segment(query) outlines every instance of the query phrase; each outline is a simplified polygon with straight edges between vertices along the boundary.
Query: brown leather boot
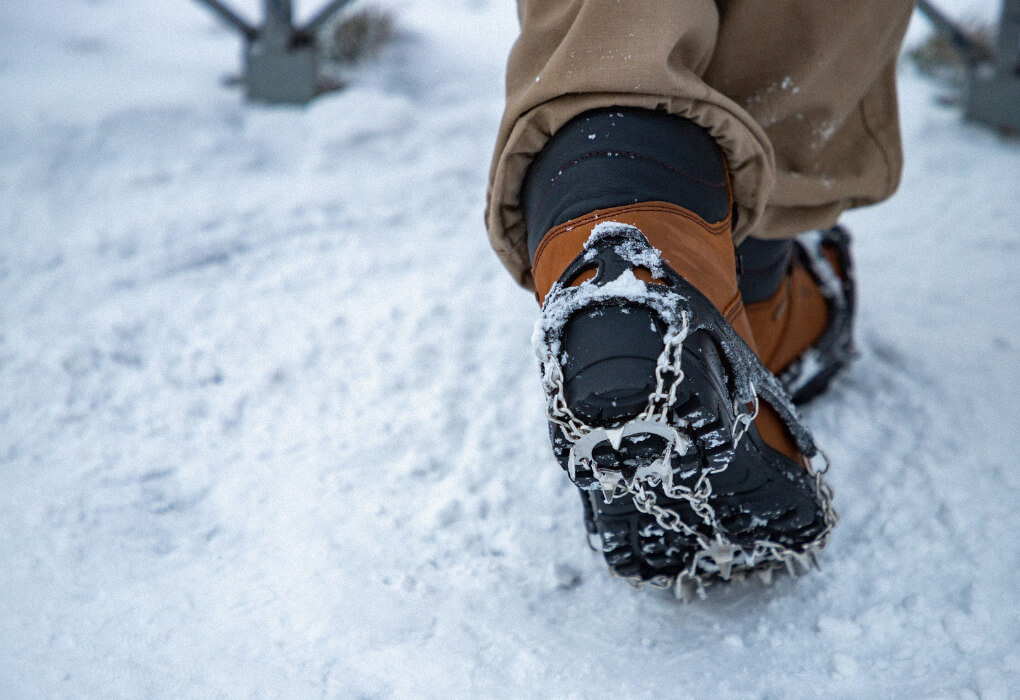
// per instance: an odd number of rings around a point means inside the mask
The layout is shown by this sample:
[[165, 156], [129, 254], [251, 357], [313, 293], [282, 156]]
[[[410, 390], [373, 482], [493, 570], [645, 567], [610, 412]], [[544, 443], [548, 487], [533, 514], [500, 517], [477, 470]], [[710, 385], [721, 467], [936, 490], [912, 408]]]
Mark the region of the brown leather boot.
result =
[[590, 534], [597, 535], [612, 572], [635, 580], [673, 585], [684, 597], [714, 578], [729, 579], [734, 571], [756, 570], [766, 579], [781, 565], [793, 571], [824, 545], [835, 520], [830, 491], [807, 463], [818, 451], [779, 382], [760, 362], [738, 288], [729, 218], [712, 225], [683, 207], [664, 202], [648, 202], [594, 211], [550, 229], [536, 250], [533, 274], [542, 308], [534, 343], [542, 365], [554, 453], [582, 494]]
[[855, 310], [855, 291], [849, 233], [838, 225], [828, 230], [804, 234], [795, 241], [794, 252], [784, 279], [770, 299], [746, 305], [747, 318], [753, 334], [759, 357], [767, 368], [780, 379], [796, 404], [804, 403], [825, 391], [835, 376], [853, 360], [853, 326]]

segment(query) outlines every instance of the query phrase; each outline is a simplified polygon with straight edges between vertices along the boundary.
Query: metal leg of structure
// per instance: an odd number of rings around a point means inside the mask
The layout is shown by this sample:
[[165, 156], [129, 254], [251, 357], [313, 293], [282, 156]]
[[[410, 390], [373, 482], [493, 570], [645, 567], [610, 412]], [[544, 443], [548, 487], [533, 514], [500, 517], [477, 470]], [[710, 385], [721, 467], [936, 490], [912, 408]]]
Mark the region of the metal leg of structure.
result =
[[292, 0], [262, 0], [264, 20], [259, 27], [252, 26], [221, 0], [197, 0], [240, 33], [244, 40], [244, 82], [246, 96], [249, 100], [270, 103], [306, 103], [320, 93], [318, 55], [315, 32], [352, 0], [333, 0], [320, 10], [304, 27], [294, 26]]
[[244, 76], [245, 94], [249, 100], [268, 103], [307, 103], [319, 93], [317, 50], [311, 43], [301, 46], [281, 48], [256, 39], [245, 47], [245, 72]]
[[928, 0], [918, 0], [917, 7], [933, 24], [937, 32], [944, 36], [963, 58], [967, 65], [967, 84], [964, 114], [966, 118], [1010, 133], [1020, 133], [1020, 0], [1003, 0], [997, 44], [994, 50], [976, 41], [945, 15]]
[[1011, 133], [1020, 133], [1020, 0], [1004, 0], [994, 61], [981, 63], [973, 67], [969, 74], [965, 112], [967, 118]]

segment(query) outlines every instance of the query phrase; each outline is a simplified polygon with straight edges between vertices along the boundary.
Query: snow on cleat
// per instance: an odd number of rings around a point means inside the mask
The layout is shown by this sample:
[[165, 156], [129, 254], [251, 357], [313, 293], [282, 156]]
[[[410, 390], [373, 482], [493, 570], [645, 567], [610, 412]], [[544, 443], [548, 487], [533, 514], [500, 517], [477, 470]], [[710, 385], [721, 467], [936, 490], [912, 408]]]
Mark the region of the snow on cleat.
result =
[[814, 398], [826, 390], [834, 377], [854, 359], [853, 332], [856, 298], [850, 233], [843, 227], [838, 225], [829, 229], [801, 234], [795, 241], [796, 264], [801, 265], [807, 271], [824, 298], [827, 309], [826, 325], [820, 337], [801, 355], [777, 375], [795, 404], [802, 404]]
[[664, 262], [638, 228], [610, 221], [595, 226], [582, 251], [565, 270], [545, 298], [532, 342], [540, 360], [554, 455], [581, 492], [590, 544], [597, 541], [612, 573], [633, 581], [671, 588], [687, 601], [715, 580], [729, 580], [753, 571], [767, 581], [776, 567], [794, 568], [796, 559], [806, 561], [824, 546], [837, 519], [823, 472], [797, 462], [766, 444], [754, 422], [762, 401], [775, 410], [802, 454], [811, 459], [820, 453], [782, 387], [709, 300]]

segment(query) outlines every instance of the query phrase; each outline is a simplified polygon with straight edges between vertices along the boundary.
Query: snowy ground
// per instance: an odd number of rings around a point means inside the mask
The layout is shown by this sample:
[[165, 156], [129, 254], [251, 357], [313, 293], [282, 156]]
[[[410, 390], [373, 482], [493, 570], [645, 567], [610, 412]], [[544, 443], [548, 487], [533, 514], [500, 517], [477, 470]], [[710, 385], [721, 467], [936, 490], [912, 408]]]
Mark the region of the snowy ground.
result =
[[1020, 568], [1018, 439], [1020, 146], [962, 122], [908, 66], [902, 70], [902, 107], [908, 164], [901, 194], [881, 207], [853, 214], [861, 273], [860, 362], [807, 417], [835, 463], [832, 475], [842, 519], [820, 573], [774, 585], [736, 584], [690, 606], [613, 580], [584, 544], [576, 495], [548, 455], [536, 366], [529, 344], [535, 301], [514, 286], [489, 250], [482, 228], [484, 180], [501, 105], [502, 65], [517, 28], [512, 3], [492, 0], [407, 0], [398, 5], [405, 38], [350, 88], [302, 110], [248, 108], [218, 79], [237, 65], [238, 43], [190, 2], [3, 1], [0, 34], [0, 686], [0, 698], [369, 697], [1020, 697]]

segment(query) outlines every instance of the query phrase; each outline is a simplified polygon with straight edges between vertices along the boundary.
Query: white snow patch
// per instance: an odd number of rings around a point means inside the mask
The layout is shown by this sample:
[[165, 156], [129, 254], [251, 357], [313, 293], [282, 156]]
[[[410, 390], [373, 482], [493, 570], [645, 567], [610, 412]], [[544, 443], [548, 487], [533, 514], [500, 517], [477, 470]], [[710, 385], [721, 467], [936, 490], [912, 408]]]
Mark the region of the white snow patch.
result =
[[[540, 389], [527, 335], [538, 309], [505, 275], [480, 228], [487, 168], [504, 98], [502, 69], [518, 28], [513, 4], [480, 0], [390, 0], [405, 37], [341, 91], [302, 109], [249, 107], [219, 80], [238, 69], [238, 41], [195, 3], [8, 3], [0, 30], [0, 94], [0, 152], [0, 696], [5, 698], [266, 697], [671, 697], [679, 686], [691, 697], [848, 697], [1009, 697], [1020, 686], [1016, 447], [1020, 394], [1007, 390], [1020, 371], [1018, 146], [962, 121], [907, 67], [899, 75], [907, 169], [894, 199], [845, 217], [855, 234], [861, 296], [858, 363], [805, 415], [828, 454], [841, 520], [819, 573], [767, 587], [735, 582], [684, 608], [663, 593], [629, 590], [585, 546], [577, 494], [550, 457]], [[959, 17], [978, 0], [945, 6]]]

